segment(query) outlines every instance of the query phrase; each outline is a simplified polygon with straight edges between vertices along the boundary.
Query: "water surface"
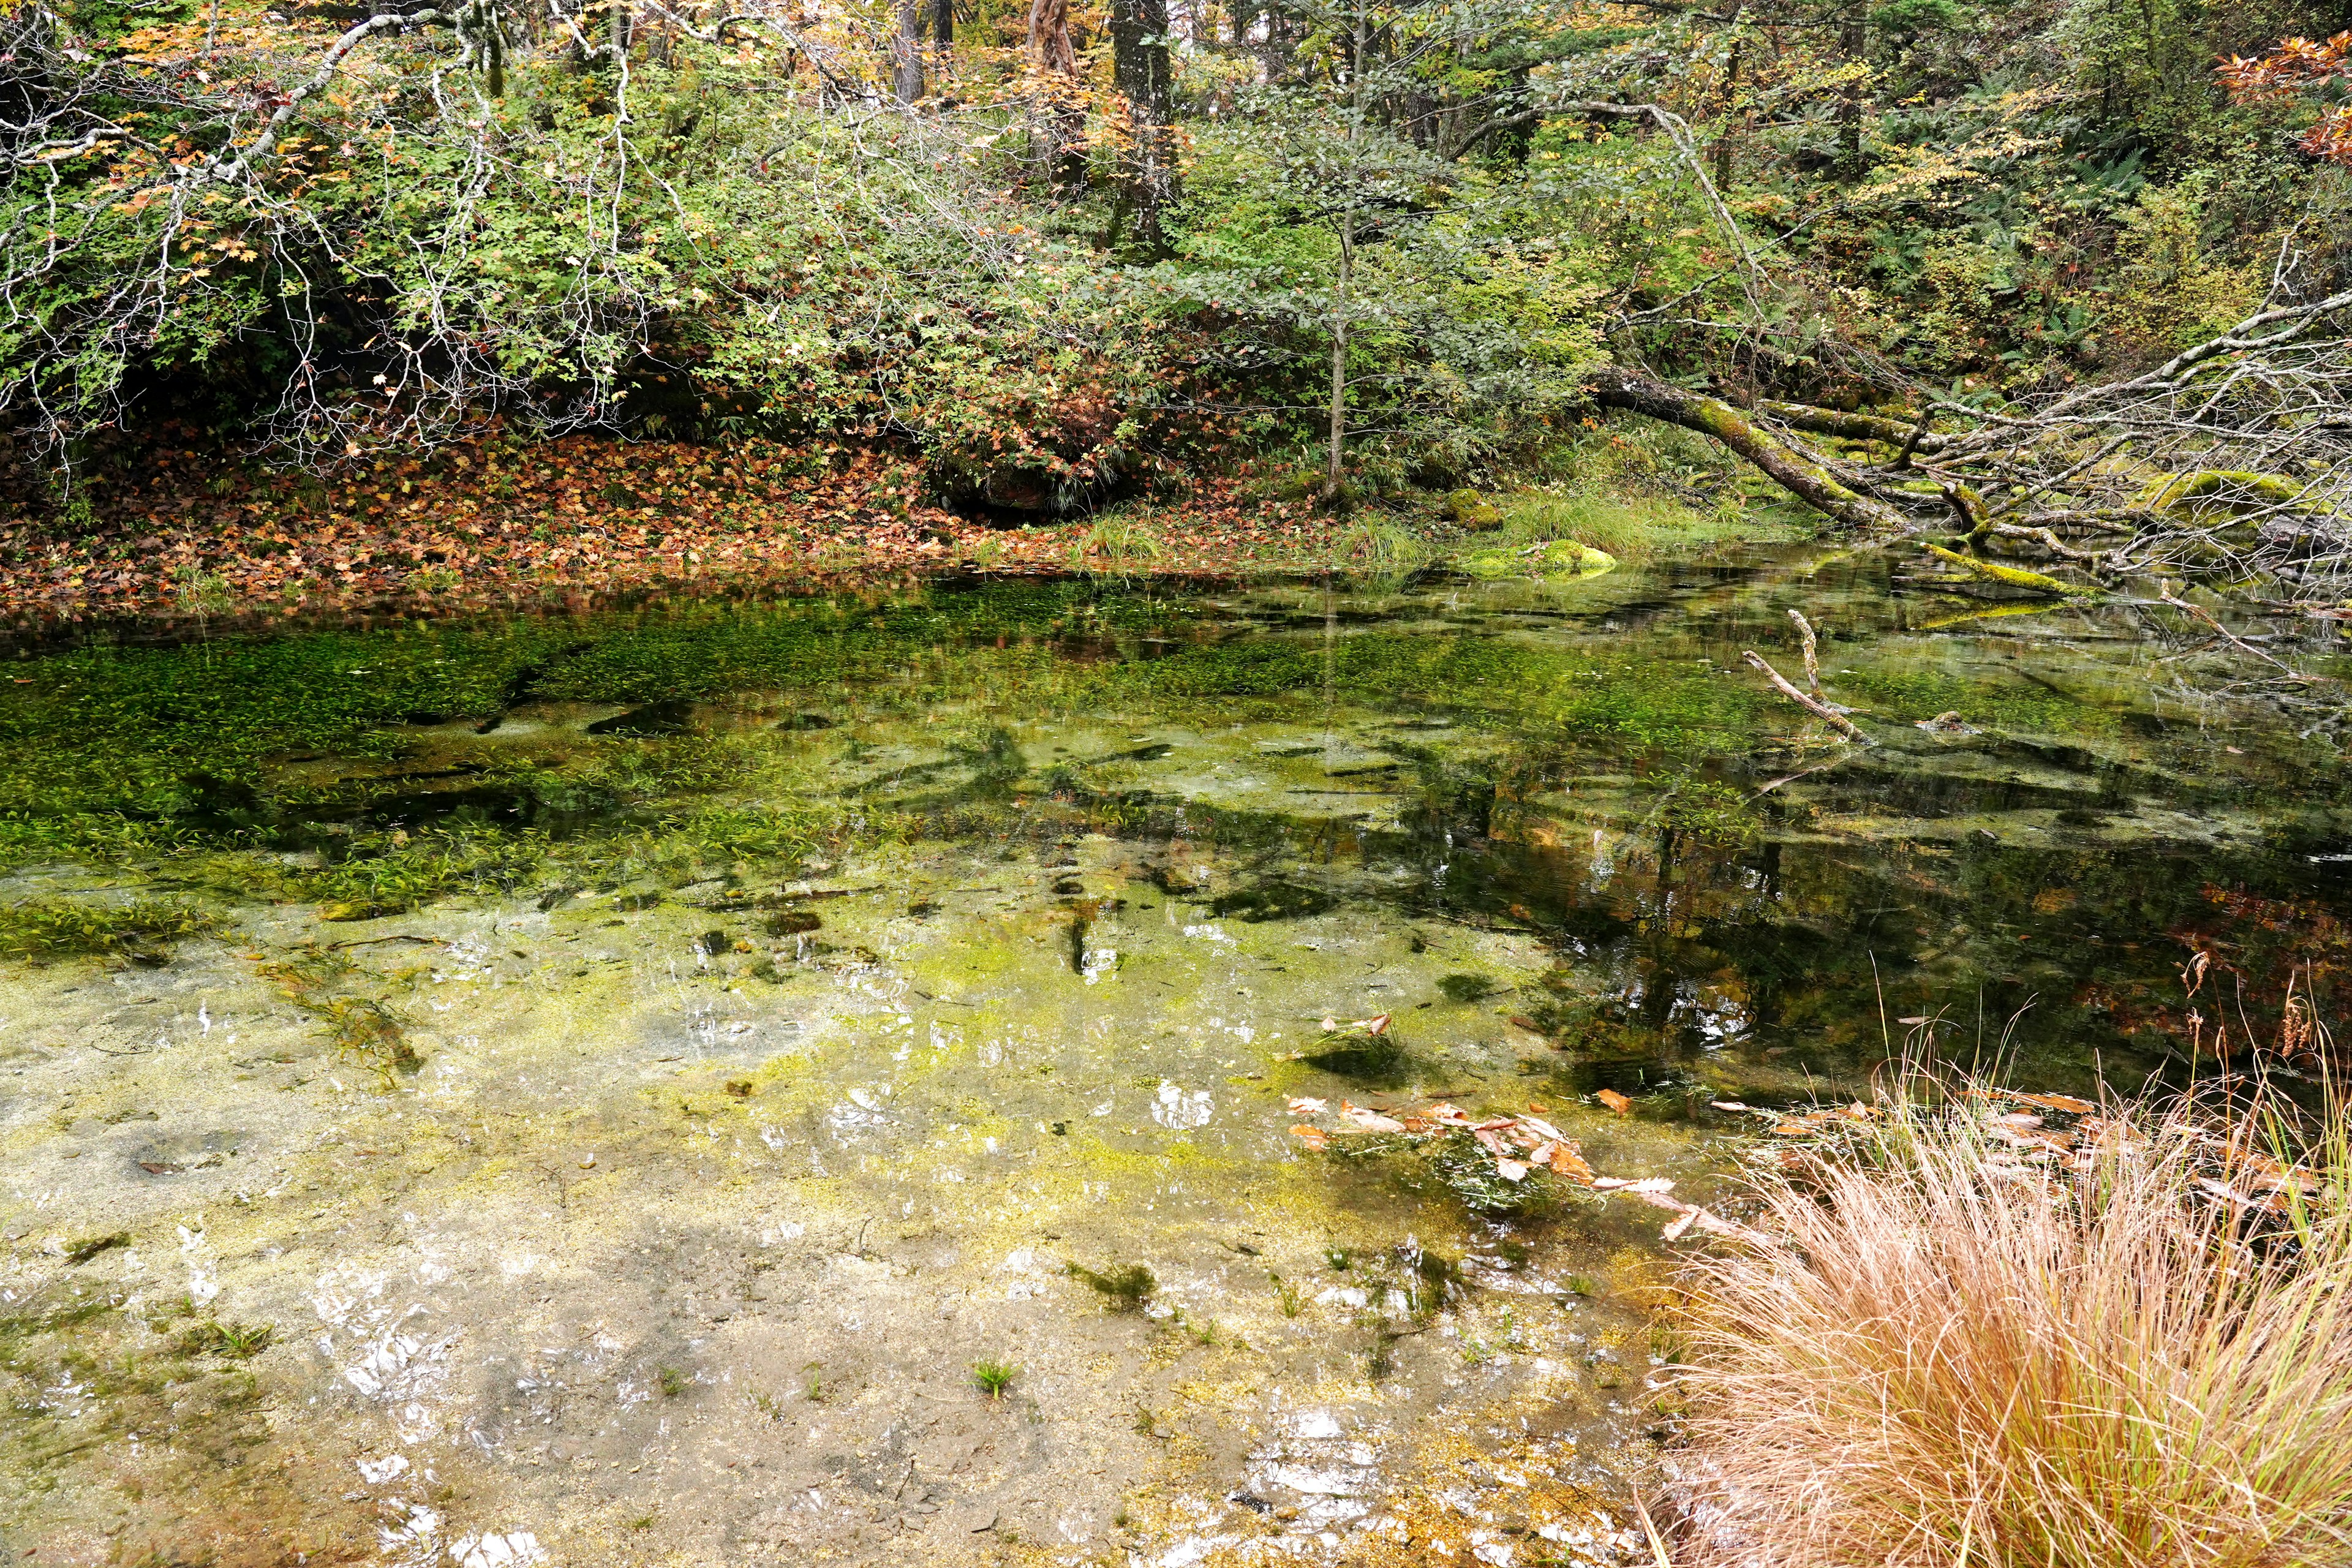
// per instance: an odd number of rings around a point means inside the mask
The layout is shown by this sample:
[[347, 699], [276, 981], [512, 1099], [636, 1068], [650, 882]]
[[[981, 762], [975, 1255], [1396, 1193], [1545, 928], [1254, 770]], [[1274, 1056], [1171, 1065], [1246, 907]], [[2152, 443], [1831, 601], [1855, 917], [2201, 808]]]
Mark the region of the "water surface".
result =
[[[1709, 1108], [1857, 1091], [1906, 1047], [2072, 1091], [2189, 1073], [2210, 1047], [2242, 1050], [2289, 984], [2329, 995], [2347, 854], [2343, 775], [2326, 731], [2215, 694], [2233, 668], [2143, 606], [2012, 608], [1917, 592], [1885, 555], [1757, 547], [1562, 584], [941, 584], [904, 591], [174, 640], [128, 636], [22, 649], [0, 700], [10, 961], [0, 977], [0, 1290], [11, 1399], [0, 1542], [45, 1562], [785, 1562], [1615, 1561], [1626, 1486], [1672, 1423], [1650, 1311], [1665, 1289], [1658, 1214], [1539, 1179], [1507, 1191], [1454, 1147], [1315, 1153], [1289, 1101], [1547, 1115], [1604, 1173], [1671, 1176], [1705, 1199], [1752, 1124]], [[1798, 671], [1790, 607], [1822, 626], [1823, 685], [1880, 742], [1841, 745], [1741, 662], [1751, 647]], [[1139, 1264], [1156, 1287], [1129, 1300], [1088, 1284]], [[979, 1360], [1017, 1369], [998, 1400], [970, 1384]]]

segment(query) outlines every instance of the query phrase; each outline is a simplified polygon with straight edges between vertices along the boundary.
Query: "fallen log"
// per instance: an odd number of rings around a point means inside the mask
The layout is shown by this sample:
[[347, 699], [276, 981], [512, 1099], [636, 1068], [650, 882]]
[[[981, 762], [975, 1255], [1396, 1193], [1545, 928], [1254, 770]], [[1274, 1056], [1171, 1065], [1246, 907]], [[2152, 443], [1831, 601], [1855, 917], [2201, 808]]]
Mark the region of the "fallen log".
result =
[[1850, 527], [1908, 532], [1913, 525], [1901, 512], [1842, 483], [1819, 458], [1766, 430], [1730, 404], [1707, 395], [1690, 392], [1615, 366], [1600, 373], [1591, 384], [1593, 396], [1602, 405], [1634, 412], [1712, 437], [1809, 504]]
[[2044, 574], [1963, 554], [1923, 540], [1923, 547], [1934, 555], [1979, 576], [2011, 586], [2068, 597], [2098, 596], [2104, 591], [2072, 584]]

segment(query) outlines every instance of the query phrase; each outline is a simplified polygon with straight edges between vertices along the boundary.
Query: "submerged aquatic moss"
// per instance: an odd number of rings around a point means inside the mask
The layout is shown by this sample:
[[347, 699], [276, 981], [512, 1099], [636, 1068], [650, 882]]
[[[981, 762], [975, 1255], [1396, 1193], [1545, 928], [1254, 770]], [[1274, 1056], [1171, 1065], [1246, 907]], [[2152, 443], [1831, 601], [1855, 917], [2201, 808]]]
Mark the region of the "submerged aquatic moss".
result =
[[1622, 736], [1642, 743], [1680, 746], [1736, 743], [1765, 703], [1758, 693], [1702, 668], [1610, 659], [1584, 651], [1478, 633], [1357, 632], [1328, 647], [1319, 639], [1271, 637], [1184, 651], [1150, 662], [1118, 666], [1099, 678], [1104, 700], [1272, 699], [1319, 693], [1330, 686], [1368, 705], [1427, 708], [1477, 716], [1499, 725]]
[[222, 925], [219, 916], [178, 900], [137, 900], [121, 906], [66, 900], [32, 900], [0, 908], [0, 954], [25, 959], [42, 960], [124, 952], [156, 953], [183, 939], [211, 933]]

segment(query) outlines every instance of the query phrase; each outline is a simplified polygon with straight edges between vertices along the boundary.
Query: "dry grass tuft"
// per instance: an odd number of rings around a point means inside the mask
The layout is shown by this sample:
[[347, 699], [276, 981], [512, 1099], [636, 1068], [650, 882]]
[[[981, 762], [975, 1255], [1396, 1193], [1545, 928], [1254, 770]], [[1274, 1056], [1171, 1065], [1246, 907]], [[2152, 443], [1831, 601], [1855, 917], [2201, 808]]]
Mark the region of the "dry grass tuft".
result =
[[1770, 1247], [1720, 1257], [1698, 1267], [1689, 1450], [1673, 1457], [1684, 1516], [1674, 1560], [1688, 1568], [2317, 1568], [2352, 1563], [2352, 1207], [2346, 1114], [2294, 1142], [2293, 1120], [2272, 1105], [2219, 1119], [2190, 1105], [2102, 1110], [2046, 1148], [2021, 1157], [1981, 1096], [1958, 1096], [1936, 1110], [1895, 1110], [1870, 1140], [1761, 1180]]

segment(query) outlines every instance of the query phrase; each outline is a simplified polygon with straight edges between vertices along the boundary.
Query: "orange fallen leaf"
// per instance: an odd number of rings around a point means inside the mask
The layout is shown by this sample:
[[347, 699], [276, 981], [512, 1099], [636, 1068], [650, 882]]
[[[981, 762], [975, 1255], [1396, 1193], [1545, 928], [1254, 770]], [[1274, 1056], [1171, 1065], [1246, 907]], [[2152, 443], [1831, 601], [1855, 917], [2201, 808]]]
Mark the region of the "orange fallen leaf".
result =
[[1572, 1144], [1563, 1144], [1553, 1147], [1549, 1163], [1550, 1168], [1558, 1175], [1589, 1185], [1596, 1179], [1592, 1169]]
[[1328, 1148], [1330, 1137], [1323, 1130], [1307, 1125], [1296, 1125], [1291, 1130], [1291, 1133], [1310, 1150], [1321, 1151]]
[[1633, 1103], [1629, 1098], [1616, 1091], [1605, 1088], [1597, 1091], [1596, 1097], [1601, 1104], [1615, 1113], [1621, 1115], [1628, 1114]]

